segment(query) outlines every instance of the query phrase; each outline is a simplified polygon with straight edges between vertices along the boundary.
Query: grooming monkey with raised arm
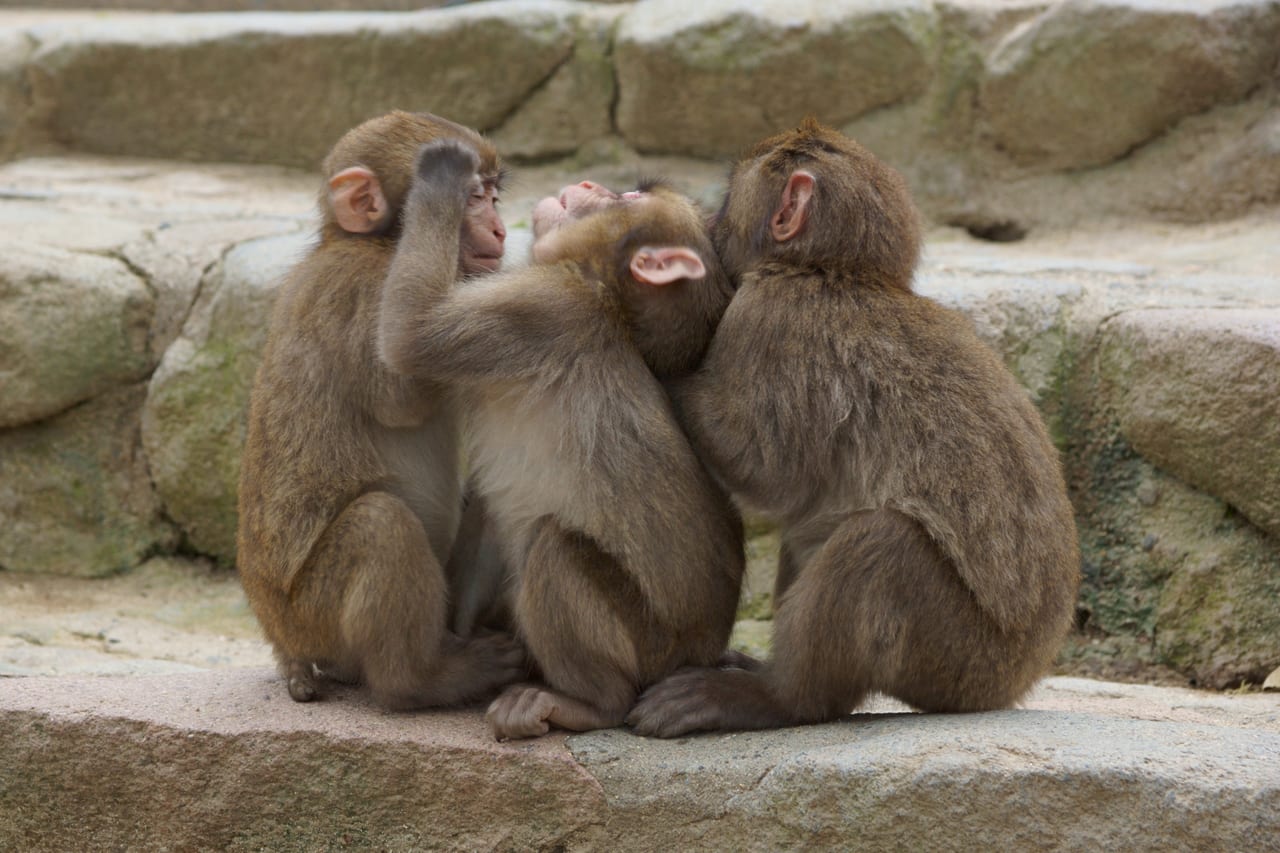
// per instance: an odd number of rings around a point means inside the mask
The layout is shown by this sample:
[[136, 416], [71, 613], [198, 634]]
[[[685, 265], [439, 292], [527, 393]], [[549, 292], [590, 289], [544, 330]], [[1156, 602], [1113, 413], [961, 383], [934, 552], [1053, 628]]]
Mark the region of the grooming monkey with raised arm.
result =
[[461, 140], [480, 153], [479, 180], [440, 233], [453, 249], [431, 273], [446, 282], [499, 268], [506, 233], [495, 207], [501, 174], [497, 151], [474, 131], [433, 115], [396, 112], [364, 123], [343, 136], [325, 160], [321, 229], [316, 247], [290, 272], [279, 293], [252, 395], [239, 491], [238, 569], [248, 599], [286, 675], [290, 695], [300, 702], [316, 698], [329, 680], [366, 683], [378, 703], [396, 709], [459, 704], [486, 698], [525, 674], [522, 648], [509, 636], [463, 637], [448, 630], [450, 590], [444, 567], [453, 544], [461, 505], [457, 421], [447, 389], [397, 375], [379, 360], [376, 342], [382, 293], [399, 242], [403, 240], [402, 213], [422, 144], [441, 139]]
[[918, 217], [901, 176], [849, 138], [811, 122], [762, 142], [733, 170], [725, 203], [712, 226], [713, 240], [737, 288], [700, 371], [686, 384], [680, 402], [691, 438], [703, 459], [740, 502], [779, 522], [783, 539], [776, 585], [773, 654], [761, 667], [685, 669], [647, 691], [627, 719], [642, 735], [673, 736], [699, 730], [763, 728], [831, 720], [848, 713], [871, 691], [883, 692], [925, 711], [969, 711], [1006, 707], [1018, 701], [1049, 666], [1069, 627], [1078, 586], [1078, 539], [1056, 452], [1030, 399], [963, 316], [911, 291], [921, 243]]
[[482, 161], [467, 143], [448, 141], [426, 147], [406, 208], [405, 230], [384, 290], [379, 341], [384, 361], [417, 382], [449, 384], [458, 391], [475, 488], [486, 502], [513, 576], [509, 592], [515, 624], [544, 682], [512, 686], [490, 706], [489, 719], [498, 738], [536, 736], [554, 727], [581, 730], [619, 725], [641, 689], [684, 665], [712, 665], [723, 651], [733, 623], [743, 565], [741, 520], [698, 462], [676, 420], [663, 384], [686, 374], [699, 362], [731, 294], [694, 204], [660, 184], [619, 195], [585, 180], [540, 203], [534, 211], [533, 263], [526, 268], [456, 285], [448, 271], [459, 248], [455, 236], [469, 199], [482, 184]]

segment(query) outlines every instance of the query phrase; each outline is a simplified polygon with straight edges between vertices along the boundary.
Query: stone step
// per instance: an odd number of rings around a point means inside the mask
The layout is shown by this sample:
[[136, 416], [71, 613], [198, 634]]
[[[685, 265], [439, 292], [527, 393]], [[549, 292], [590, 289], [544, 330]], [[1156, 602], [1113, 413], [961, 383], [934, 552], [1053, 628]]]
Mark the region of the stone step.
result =
[[840, 0], [798, 8], [785, 0], [599, 4], [544, 0], [512, 0], [409, 12], [221, 13], [204, 14], [0, 12], [0, 154], [12, 156], [60, 147], [104, 154], [313, 166], [343, 130], [391, 108], [428, 109], [489, 132], [508, 156], [535, 160], [621, 145], [651, 153], [727, 158], [810, 114], [851, 132], [907, 174], [920, 201], [935, 218], [991, 234], [1015, 234], [1029, 227], [1137, 215], [1179, 220], [1221, 219], [1280, 202], [1280, 0], [1104, 0], [1055, 4], [1044, 0]]
[[36, 678], [8, 680], [0, 692], [0, 836], [9, 848], [34, 851], [84, 849], [811, 850], [1280, 850], [1280, 697], [1268, 694], [1225, 697], [1171, 689], [1050, 678], [1021, 709], [972, 715], [916, 715], [882, 700], [839, 724], [767, 732], [709, 735], [662, 742], [617, 730], [495, 744], [478, 712], [387, 714], [367, 706], [357, 694], [311, 704], [294, 704], [271, 670], [234, 669], [136, 678]]

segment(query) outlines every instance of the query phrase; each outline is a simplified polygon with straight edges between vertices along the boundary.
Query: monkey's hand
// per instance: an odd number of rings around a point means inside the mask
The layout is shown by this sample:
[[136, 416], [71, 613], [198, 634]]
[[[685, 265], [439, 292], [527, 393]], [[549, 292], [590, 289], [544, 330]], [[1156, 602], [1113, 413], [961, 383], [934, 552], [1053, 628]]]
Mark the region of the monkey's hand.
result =
[[462, 212], [471, 196], [476, 193], [484, 193], [483, 184], [478, 172], [481, 163], [479, 155], [471, 146], [454, 139], [440, 139], [423, 145], [418, 152], [415, 171], [414, 192], [429, 203], [440, 203], [455, 206], [458, 213]]
[[626, 721], [640, 735], [668, 738], [698, 731], [729, 729], [752, 729], [786, 724], [786, 715], [776, 706], [758, 673], [740, 669], [685, 668], [647, 689], [627, 716]]

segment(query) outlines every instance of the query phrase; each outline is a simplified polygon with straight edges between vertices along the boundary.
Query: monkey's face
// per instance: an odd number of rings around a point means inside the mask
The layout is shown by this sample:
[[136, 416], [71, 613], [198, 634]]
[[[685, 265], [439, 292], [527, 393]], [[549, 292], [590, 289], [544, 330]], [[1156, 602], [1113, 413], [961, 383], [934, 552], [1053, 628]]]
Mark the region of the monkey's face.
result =
[[577, 245], [580, 238], [574, 239], [578, 232], [577, 223], [595, 214], [636, 204], [642, 200], [644, 193], [638, 190], [619, 194], [589, 180], [563, 187], [558, 195], [545, 197], [536, 205], [532, 215], [534, 239], [532, 251], [534, 261], [540, 263], [552, 263], [566, 256], [571, 247]]
[[704, 216], [695, 203], [660, 182], [644, 181], [634, 190], [618, 194], [589, 180], [564, 187], [559, 194], [539, 201], [533, 213], [533, 260], [541, 265], [573, 260], [609, 293], [628, 326], [634, 343], [651, 370], [661, 378], [686, 372], [697, 365], [733, 293], [706, 234]]
[[464, 274], [477, 274], [496, 271], [500, 267], [504, 252], [506, 231], [498, 211], [499, 189], [497, 177], [483, 180], [468, 201], [462, 228], [459, 260], [460, 272]]

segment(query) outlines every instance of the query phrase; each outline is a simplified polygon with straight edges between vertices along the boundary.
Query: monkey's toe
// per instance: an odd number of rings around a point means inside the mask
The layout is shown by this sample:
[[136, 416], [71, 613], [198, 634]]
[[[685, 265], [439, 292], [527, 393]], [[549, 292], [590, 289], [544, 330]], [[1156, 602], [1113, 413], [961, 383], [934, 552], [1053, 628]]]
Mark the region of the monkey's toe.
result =
[[500, 741], [511, 739], [537, 737], [547, 734], [550, 728], [548, 720], [555, 707], [553, 698], [536, 685], [518, 684], [510, 687], [490, 704], [486, 715], [496, 739]]
[[310, 662], [290, 661], [287, 667], [287, 686], [289, 694], [294, 701], [301, 702], [310, 702], [318, 698], [319, 694], [316, 682], [316, 672], [314, 667]]
[[314, 701], [318, 696], [318, 692], [313, 681], [307, 678], [299, 677], [290, 677], [288, 681], [288, 691], [292, 699], [298, 702], [307, 702]]

